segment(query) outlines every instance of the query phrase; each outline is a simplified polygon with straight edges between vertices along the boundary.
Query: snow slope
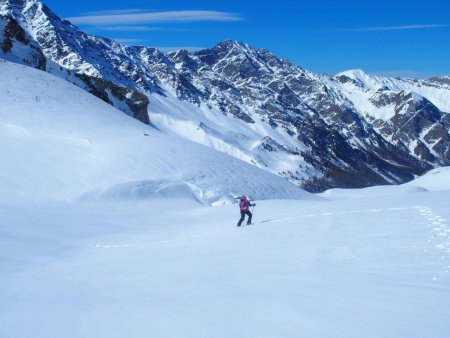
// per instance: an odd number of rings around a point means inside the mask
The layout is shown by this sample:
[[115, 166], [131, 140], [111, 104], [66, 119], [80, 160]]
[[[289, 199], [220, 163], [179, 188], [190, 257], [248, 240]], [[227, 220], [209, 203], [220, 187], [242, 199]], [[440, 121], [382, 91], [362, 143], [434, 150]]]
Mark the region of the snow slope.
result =
[[[419, 178], [416, 186], [392, 186], [358, 190], [333, 190], [317, 196], [303, 192], [283, 179], [209, 148], [152, 129], [130, 118], [83, 91], [46, 73], [6, 62], [0, 62], [0, 256], [0, 337], [16, 338], [181, 337], [211, 338], [370, 337], [446, 338], [450, 329], [450, 212], [448, 206], [450, 190], [428, 191]], [[236, 205], [225, 204], [234, 193], [252, 193], [256, 201], [253, 225], [236, 228], [239, 212]], [[427, 187], [442, 184], [444, 175], [426, 175]]]
[[442, 168], [437, 168], [430, 171], [424, 175], [418, 178], [403, 185], [409, 187], [421, 187], [428, 190], [438, 191], [439, 190], [450, 190], [450, 167], [440, 167]]
[[13, 338], [36, 337], [54, 338], [61, 337], [181, 337], [327, 337], [446, 338], [450, 329], [450, 232], [449, 191], [388, 191], [384, 197], [381, 189], [362, 198], [355, 189], [353, 198], [330, 197], [326, 200], [286, 200], [256, 201], [253, 225], [237, 229], [238, 210], [235, 205], [207, 207], [174, 200], [157, 200], [148, 204], [126, 205], [114, 202], [89, 205], [77, 203], [60, 207], [0, 207], [2, 218], [0, 237], [0, 298], [2, 302], [0, 309], [0, 336]]
[[166, 135], [126, 116], [114, 108], [82, 90], [56, 77], [43, 72], [19, 65], [0, 61], [0, 98], [1, 102], [0, 115], [1, 150], [0, 155], [0, 201], [12, 203], [27, 201], [65, 200], [77, 198], [138, 199], [162, 196], [193, 196], [202, 203], [220, 203], [232, 200], [234, 196], [246, 192], [256, 198], [306, 198], [310, 195], [281, 178], [256, 168], [230, 156], [180, 138]]
[[[179, 136], [183, 138], [209, 147], [276, 174], [283, 172], [296, 172], [299, 167], [303, 167], [308, 174], [319, 174], [319, 172], [306, 162], [298, 153], [307, 149], [281, 128], [272, 128], [258, 120], [251, 124], [245, 123], [238, 119], [231, 119], [215, 108], [202, 105], [198, 107], [188, 102], [180, 101], [170, 87], [165, 87], [166, 91], [165, 97], [157, 94], [152, 95], [148, 108], [152, 124], [162, 131], [169, 134]], [[266, 139], [273, 143], [273, 151], [268, 151], [263, 146]], [[296, 152], [296, 155], [288, 153], [287, 149]], [[305, 178], [309, 175], [299, 175]]]

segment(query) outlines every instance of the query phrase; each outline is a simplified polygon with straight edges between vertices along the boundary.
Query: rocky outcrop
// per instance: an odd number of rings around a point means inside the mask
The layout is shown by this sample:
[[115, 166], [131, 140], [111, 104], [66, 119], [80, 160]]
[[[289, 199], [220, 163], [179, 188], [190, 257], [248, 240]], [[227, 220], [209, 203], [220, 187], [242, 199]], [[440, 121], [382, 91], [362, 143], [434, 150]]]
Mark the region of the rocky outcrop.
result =
[[38, 46], [14, 18], [7, 16], [0, 15], [0, 57], [10, 61], [23, 64], [43, 70], [46, 70], [46, 59]]

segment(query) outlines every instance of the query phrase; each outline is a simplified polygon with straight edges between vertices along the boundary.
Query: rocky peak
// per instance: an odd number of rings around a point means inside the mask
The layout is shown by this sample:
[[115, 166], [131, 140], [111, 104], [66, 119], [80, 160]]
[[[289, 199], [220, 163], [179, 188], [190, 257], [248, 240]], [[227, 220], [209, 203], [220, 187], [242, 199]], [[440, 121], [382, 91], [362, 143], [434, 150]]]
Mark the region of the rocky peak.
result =
[[201, 66], [200, 60], [189, 51], [184, 49], [169, 53], [168, 56], [174, 63], [180, 66], [180, 69], [185, 70], [193, 71], [194, 72], [198, 70]]
[[[366, 89], [375, 90], [385, 89], [385, 86], [379, 78], [373, 75], [367, 74], [363, 70], [359, 69], [354, 69], [339, 73], [333, 78], [342, 83], [351, 83], [356, 86]], [[351, 81], [347, 80], [351, 78]]]
[[201, 61], [206, 64], [223, 77], [235, 82], [252, 80], [259, 81], [267, 76], [271, 76], [277, 72], [283, 72], [287, 73], [285, 68], [291, 65], [279, 59], [268, 51], [255, 49], [247, 44], [231, 40], [227, 40], [209, 49], [197, 52], [194, 54]]
[[351, 69], [340, 73], [336, 74], [336, 76], [340, 76], [343, 75], [348, 77], [352, 79], [360, 79], [365, 78], [371, 76], [365, 72], [361, 69]]
[[343, 74], [339, 74], [334, 77], [334, 78], [336, 81], [342, 84], [351, 83], [349, 84], [359, 85], [359, 84], [355, 79], [348, 76], [348, 75]]
[[249, 54], [245, 52], [251, 49], [249, 46], [239, 42], [231, 40], [226, 40], [209, 49], [202, 50], [194, 53], [201, 61], [212, 67], [213, 66], [223, 60], [232, 60], [236, 61], [240, 59], [245, 59], [247, 54]]
[[221, 58], [222, 58], [226, 57], [228, 53], [233, 52], [237, 54], [243, 54], [250, 51], [253, 51], [253, 48], [252, 48], [248, 45], [244, 43], [232, 40], [224, 40], [216, 45], [211, 49]]

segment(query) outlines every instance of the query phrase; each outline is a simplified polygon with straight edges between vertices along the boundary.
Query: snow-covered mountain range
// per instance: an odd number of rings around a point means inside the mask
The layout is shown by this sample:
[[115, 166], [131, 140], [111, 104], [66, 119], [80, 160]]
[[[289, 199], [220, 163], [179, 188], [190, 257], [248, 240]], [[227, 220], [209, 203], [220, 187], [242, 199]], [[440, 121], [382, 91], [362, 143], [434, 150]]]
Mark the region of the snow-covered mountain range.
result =
[[90, 92], [144, 123], [150, 123], [160, 130], [210, 147], [282, 176], [310, 190], [320, 190], [330, 187], [352, 187], [405, 182], [433, 167], [450, 164], [450, 117], [450, 76], [423, 80], [375, 77], [358, 70], [347, 71], [334, 76], [315, 74], [281, 59], [264, 49], [255, 49], [246, 44], [233, 41], [225, 41], [212, 48], [193, 53], [183, 50], [164, 54], [153, 48], [124, 46], [112, 40], [86, 34], [66, 20], [61, 19], [43, 4], [34, 0], [2, 0], [0, 6], [0, 57], [48, 71], [65, 79]]

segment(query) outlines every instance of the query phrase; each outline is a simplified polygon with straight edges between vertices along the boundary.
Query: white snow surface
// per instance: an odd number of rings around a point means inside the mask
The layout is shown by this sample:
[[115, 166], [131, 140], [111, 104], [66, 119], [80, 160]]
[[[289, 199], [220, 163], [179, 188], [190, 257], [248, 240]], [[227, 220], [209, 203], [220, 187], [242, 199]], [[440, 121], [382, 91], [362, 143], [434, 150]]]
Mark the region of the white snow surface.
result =
[[443, 167], [437, 168], [431, 170], [427, 173], [420, 177], [403, 185], [403, 186], [408, 187], [420, 187], [425, 189], [434, 191], [445, 190], [450, 190], [450, 167]]
[[2, 303], [0, 310], [0, 337], [29, 337], [201, 337], [425, 337], [446, 338], [450, 329], [450, 235], [448, 202], [450, 191], [390, 191], [383, 197], [381, 188], [376, 194], [361, 197], [355, 189], [353, 198], [334, 197], [327, 200], [282, 200], [256, 201], [254, 224], [240, 228], [235, 226], [239, 213], [236, 205], [208, 207], [186, 200], [159, 199], [148, 203], [125, 204], [114, 202], [77, 203], [56, 207], [33, 206], [1, 207], [0, 248], [0, 296]]
[[[447, 338], [450, 331], [450, 210], [448, 206], [450, 186], [445, 186], [450, 168], [442, 168], [406, 185], [349, 190], [332, 190], [317, 196], [305, 193], [278, 177], [211, 149], [147, 127], [62, 80], [26, 67], [0, 62], [0, 242], [0, 337], [16, 338], [181, 337], [211, 338], [370, 337]], [[236, 190], [256, 195], [252, 226], [235, 227], [240, 212], [236, 204], [224, 204]], [[432, 189], [433, 184], [445, 189]]]

